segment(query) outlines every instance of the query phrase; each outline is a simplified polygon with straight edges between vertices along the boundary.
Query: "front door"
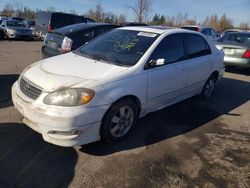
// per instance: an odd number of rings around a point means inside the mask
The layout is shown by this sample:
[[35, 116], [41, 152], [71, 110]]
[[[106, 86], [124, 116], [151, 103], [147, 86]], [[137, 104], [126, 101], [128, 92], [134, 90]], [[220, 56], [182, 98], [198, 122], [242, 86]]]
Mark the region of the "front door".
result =
[[162, 40], [155, 50], [152, 55], [149, 59], [149, 65], [151, 61], [155, 62], [158, 59], [164, 59], [165, 63], [162, 65], [153, 65], [149, 66], [148, 70], [148, 81], [147, 104], [147, 112], [155, 111], [165, 107], [173, 103], [174, 103], [175, 99], [184, 94], [185, 92], [185, 88], [188, 82], [188, 74], [186, 65], [184, 59], [184, 55], [183, 38], [181, 34], [174, 34], [168, 36]]

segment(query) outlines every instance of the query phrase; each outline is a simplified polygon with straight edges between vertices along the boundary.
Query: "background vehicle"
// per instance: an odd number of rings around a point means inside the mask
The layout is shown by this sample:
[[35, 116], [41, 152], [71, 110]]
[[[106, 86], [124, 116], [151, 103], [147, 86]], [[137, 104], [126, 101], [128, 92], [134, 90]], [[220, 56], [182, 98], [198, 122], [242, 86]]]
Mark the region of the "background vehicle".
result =
[[0, 40], [4, 39], [5, 34], [4, 33], [4, 29], [1, 25], [1, 24], [3, 20], [0, 20]]
[[0, 20], [6, 20], [10, 17], [4, 15], [0, 15]]
[[188, 26], [183, 26], [180, 28], [185, 29], [199, 32], [203, 34], [209, 39], [213, 41], [216, 41], [220, 36], [220, 34], [216, 32], [213, 28], [209, 27], [196, 26], [192, 25], [186, 25]]
[[27, 28], [23, 22], [14, 20], [3, 20], [0, 26], [3, 28], [4, 36], [8, 38], [19, 38], [32, 39], [32, 33], [31, 29]]
[[248, 32], [232, 32], [225, 35], [219, 39], [218, 40], [215, 44], [218, 49], [222, 49], [223, 50], [225, 54], [224, 59], [224, 64], [227, 65], [241, 67], [246, 67], [250, 68], [250, 33]]
[[75, 24], [78, 23], [85, 23], [94, 22], [94, 21], [88, 18], [85, 18], [85, 17], [72, 14], [68, 14], [59, 12], [51, 12], [41, 11], [37, 13], [37, 21], [35, 25], [35, 32], [39, 33], [39, 35], [43, 38], [47, 32], [69, 25]]
[[124, 26], [147, 26], [147, 24], [146, 23], [132, 22], [124, 22], [119, 25]]
[[12, 98], [15, 106], [25, 118], [24, 122], [33, 129], [41, 133], [46, 141], [60, 146], [72, 146], [85, 144], [102, 139], [107, 142], [115, 142], [124, 138], [136, 123], [138, 118], [198, 94], [205, 99], [210, 98], [213, 94], [216, 83], [222, 76], [224, 72], [223, 59], [223, 53], [218, 49], [200, 33], [179, 29], [172, 29], [161, 27], [150, 27], [123, 27], [110, 31], [72, 52], [55, 57], [46, 59], [32, 65], [24, 71], [18, 81], [12, 86]]
[[76, 24], [68, 26], [58, 29], [52, 31], [48, 33], [47, 34], [44, 40], [44, 44], [42, 47], [42, 52], [43, 58], [50, 57], [52, 56], [61, 54], [74, 50], [87, 42], [100, 35], [115, 28], [119, 27], [120, 26], [110, 24], [100, 23], [90, 23], [86, 24], [82, 23], [80, 24]]
[[23, 21], [29, 28], [33, 30], [35, 27], [35, 25], [36, 21], [34, 20], [25, 20], [27, 19], [23, 20]]
[[223, 35], [234, 32], [245, 32], [243, 30], [235, 29], [228, 29], [224, 31], [223, 34]]
[[25, 23], [26, 27], [30, 28], [32, 31], [32, 36], [35, 37], [37, 36], [35, 32], [35, 25], [36, 21], [34, 20], [26, 20], [26, 19], [22, 21]]
[[19, 21], [24, 21], [26, 19], [19, 17], [10, 17], [8, 18], [14, 20]]

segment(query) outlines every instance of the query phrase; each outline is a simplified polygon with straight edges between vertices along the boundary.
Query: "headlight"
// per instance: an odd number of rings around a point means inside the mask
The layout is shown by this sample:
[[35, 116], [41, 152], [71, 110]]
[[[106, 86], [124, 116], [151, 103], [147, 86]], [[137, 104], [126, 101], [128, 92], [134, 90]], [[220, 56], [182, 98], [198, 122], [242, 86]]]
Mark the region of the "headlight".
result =
[[14, 35], [16, 32], [16, 31], [11, 29], [7, 29], [7, 32], [10, 34]]
[[43, 101], [45, 104], [52, 105], [69, 107], [78, 106], [86, 104], [90, 102], [93, 98], [95, 94], [96, 93], [92, 90], [84, 88], [72, 88], [64, 90], [60, 91], [57, 91], [49, 94], [45, 97]]

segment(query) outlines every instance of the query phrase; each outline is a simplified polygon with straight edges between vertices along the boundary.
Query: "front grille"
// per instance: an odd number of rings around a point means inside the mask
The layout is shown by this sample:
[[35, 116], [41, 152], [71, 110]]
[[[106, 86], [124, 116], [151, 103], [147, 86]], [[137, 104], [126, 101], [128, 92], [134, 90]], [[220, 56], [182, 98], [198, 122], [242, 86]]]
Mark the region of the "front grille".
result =
[[42, 90], [33, 84], [34, 83], [28, 82], [22, 78], [20, 80], [20, 88], [23, 93], [30, 98], [35, 100], [36, 99], [39, 97], [42, 91]]

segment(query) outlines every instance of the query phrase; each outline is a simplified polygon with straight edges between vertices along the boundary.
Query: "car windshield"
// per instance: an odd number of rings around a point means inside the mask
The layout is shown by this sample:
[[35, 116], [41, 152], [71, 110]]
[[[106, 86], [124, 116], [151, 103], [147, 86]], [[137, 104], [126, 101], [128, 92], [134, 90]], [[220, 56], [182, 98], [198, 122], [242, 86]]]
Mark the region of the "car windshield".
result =
[[243, 33], [236, 32], [232, 33], [229, 33], [225, 35], [216, 41], [218, 42], [222, 42], [235, 44], [244, 45], [250, 46], [250, 32], [249, 34]]
[[7, 26], [10, 27], [25, 27], [25, 24], [21, 22], [15, 21], [6, 21]]
[[153, 33], [146, 32], [127, 30], [122, 30], [116, 29], [101, 36], [97, 38], [91, 42], [81, 47], [74, 52], [80, 55], [88, 57], [96, 60], [105, 62], [115, 64], [122, 66], [130, 66], [135, 65], [142, 56], [157, 38], [160, 35]]

